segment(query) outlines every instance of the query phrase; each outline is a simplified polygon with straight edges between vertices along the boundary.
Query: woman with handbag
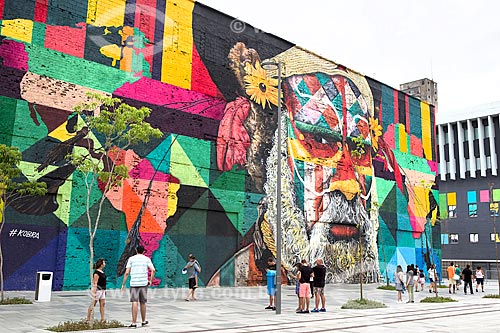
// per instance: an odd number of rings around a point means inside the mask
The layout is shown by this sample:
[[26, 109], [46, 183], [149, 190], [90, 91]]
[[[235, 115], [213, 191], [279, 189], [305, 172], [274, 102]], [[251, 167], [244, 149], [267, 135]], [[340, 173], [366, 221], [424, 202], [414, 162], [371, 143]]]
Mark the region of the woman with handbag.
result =
[[398, 296], [397, 301], [398, 303], [402, 303], [402, 295], [404, 292], [405, 287], [404, 284], [404, 279], [402, 267], [399, 264], [394, 275], [395, 287], [398, 292]]

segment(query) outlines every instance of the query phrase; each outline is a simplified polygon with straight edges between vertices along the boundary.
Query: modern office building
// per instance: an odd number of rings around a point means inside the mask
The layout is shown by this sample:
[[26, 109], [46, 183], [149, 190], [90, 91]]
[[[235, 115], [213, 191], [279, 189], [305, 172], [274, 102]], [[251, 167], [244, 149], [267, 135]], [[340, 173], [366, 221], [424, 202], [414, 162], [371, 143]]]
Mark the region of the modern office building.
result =
[[402, 84], [400, 84], [400, 90], [408, 94], [437, 107], [438, 105], [438, 94], [437, 83], [430, 79], [425, 78]]
[[500, 149], [500, 142], [497, 138], [500, 133], [499, 120], [500, 102], [495, 102], [447, 114], [437, 114], [437, 137], [439, 165], [440, 212], [441, 220], [442, 246], [442, 266], [445, 270], [450, 262], [458, 263], [462, 267], [469, 263], [472, 267], [482, 266], [488, 276], [496, 277], [496, 267], [499, 225], [498, 212], [498, 207], [500, 200], [500, 180], [498, 176], [498, 153]]

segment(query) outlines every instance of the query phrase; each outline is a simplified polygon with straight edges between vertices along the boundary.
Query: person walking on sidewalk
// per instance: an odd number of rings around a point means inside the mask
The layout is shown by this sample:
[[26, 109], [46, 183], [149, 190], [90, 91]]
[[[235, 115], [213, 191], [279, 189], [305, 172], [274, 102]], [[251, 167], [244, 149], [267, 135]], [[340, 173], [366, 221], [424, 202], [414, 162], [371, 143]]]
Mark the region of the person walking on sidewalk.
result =
[[432, 293], [434, 292], [435, 294], [437, 291], [437, 286], [436, 284], [437, 280], [437, 276], [434, 264], [431, 264], [429, 269], [428, 270], [428, 276], [430, 283], [429, 288], [429, 292]]
[[189, 288], [185, 300], [188, 302], [191, 296], [191, 300], [196, 300], [195, 295], [195, 291], [198, 287], [197, 282], [197, 275], [201, 270], [201, 268], [198, 262], [195, 257], [191, 254], [189, 254], [188, 261], [183, 269], [187, 270], [188, 284]]
[[475, 273], [476, 283], [476, 292], [478, 292], [479, 285], [481, 285], [482, 292], [484, 292], [484, 272], [481, 267], [482, 266], [478, 266]]
[[465, 269], [463, 269], [462, 273], [464, 285], [464, 293], [467, 294], [467, 286], [471, 287], [470, 288], [470, 293], [473, 294], [473, 289], [472, 285], [473, 273], [470, 269], [470, 265], [467, 265]]
[[457, 292], [456, 291], [455, 269], [453, 262], [451, 262], [447, 269], [448, 282], [449, 286], [449, 292], [451, 295], [452, 291], [452, 285], [453, 287], [453, 293]]
[[419, 276], [418, 280], [417, 289], [418, 291], [418, 283], [421, 287], [421, 290], [419, 291], [423, 291], [424, 290], [425, 282], [425, 275], [423, 270], [421, 268], [419, 271]]
[[457, 281], [456, 284], [457, 282], [456, 288], [458, 292], [459, 289], [460, 284], [461, 286], [461, 270], [458, 264], [455, 264], [455, 276], [454, 276]]
[[414, 286], [415, 282], [414, 277], [414, 269], [411, 265], [407, 265], [406, 280], [406, 288], [408, 292], [408, 299], [407, 303], [414, 303]]
[[[326, 306], [325, 308], [326, 301], [324, 293], [325, 282], [326, 276], [326, 266], [325, 268], [322, 258], [317, 258], [315, 267], [313, 267], [314, 279], [315, 308], [310, 312], [326, 312]], [[319, 304], [321, 298], [322, 307], [319, 310]]]
[[415, 289], [415, 292], [419, 292], [418, 288], [419, 282], [418, 284], [419, 274], [419, 269], [418, 265], [415, 265], [413, 269], [413, 277]]
[[[126, 269], [122, 284], [122, 290], [124, 290], [126, 282], [130, 274], [130, 302], [132, 302], [132, 323], [128, 326], [131, 328], [137, 328], [137, 321], [138, 303], [140, 303], [140, 309], [142, 322], [142, 326], [146, 326], [148, 322], [146, 319], [146, 312], [147, 294], [148, 286], [152, 285], [155, 274], [155, 268], [151, 261], [151, 259], [144, 255], [144, 247], [140, 245], [135, 249], [137, 254], [129, 258], [126, 265]], [[152, 272], [148, 279], [148, 268]]]
[[93, 309], [98, 301], [100, 305], [101, 322], [105, 322], [105, 307], [106, 285], [106, 275], [103, 270], [106, 265], [105, 259], [99, 258], [96, 262], [94, 266], [93, 281], [91, 291], [92, 296], [93, 300], [92, 304], [88, 307], [87, 322], [90, 321]]

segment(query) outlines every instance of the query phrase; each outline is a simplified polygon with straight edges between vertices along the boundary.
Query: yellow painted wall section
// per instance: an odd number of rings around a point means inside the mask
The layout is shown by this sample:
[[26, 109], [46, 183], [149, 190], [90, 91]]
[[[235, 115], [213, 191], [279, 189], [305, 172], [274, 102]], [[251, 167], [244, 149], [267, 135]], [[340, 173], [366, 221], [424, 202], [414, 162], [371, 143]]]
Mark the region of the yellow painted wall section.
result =
[[424, 153], [424, 157], [428, 160], [432, 160], [433, 156], [432, 155], [432, 137], [430, 108], [429, 104], [421, 102], [421, 108], [422, 130], [422, 142]]
[[428, 203], [428, 196], [429, 190], [425, 188], [417, 186], [414, 187], [415, 199], [415, 208], [414, 212], [415, 216], [420, 217], [426, 217], [427, 214], [429, 210]]
[[448, 205], [455, 206], [456, 206], [456, 192], [451, 192], [447, 194]]
[[116, 27], [123, 26], [124, 22], [124, 17], [126, 4], [126, 0], [88, 0], [87, 20], [86, 24], [91, 24], [95, 26], [112, 26]]
[[163, 46], [162, 62], [161, 81], [187, 89], [191, 89], [192, 57], [193, 40], [192, 35], [192, 13], [194, 6], [194, 1], [188, 0], [166, 0], [165, 20]]
[[12, 20], [3, 20], [1, 28], [1, 35], [29, 43], [32, 41], [33, 21], [24, 19], [16, 19]]
[[408, 153], [408, 145], [407, 134], [405, 130], [405, 125], [401, 124], [399, 124], [399, 148], [401, 152]]

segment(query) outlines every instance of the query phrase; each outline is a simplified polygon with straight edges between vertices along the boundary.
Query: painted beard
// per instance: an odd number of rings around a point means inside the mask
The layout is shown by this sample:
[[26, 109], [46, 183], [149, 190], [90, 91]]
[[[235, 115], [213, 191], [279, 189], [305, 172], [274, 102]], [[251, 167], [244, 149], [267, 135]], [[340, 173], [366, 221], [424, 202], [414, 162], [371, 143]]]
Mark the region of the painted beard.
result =
[[[285, 115], [282, 116], [281, 172], [282, 186], [281, 190], [282, 228], [282, 264], [289, 271], [295, 263], [305, 259], [309, 262], [313, 262], [318, 258], [322, 258], [327, 268], [326, 282], [359, 282], [360, 272], [362, 272], [364, 282], [378, 281], [379, 276], [378, 257], [376, 242], [376, 218], [371, 221], [358, 195], [350, 201], [339, 191], [328, 192], [323, 194], [323, 199], [327, 204], [317, 222], [308, 224], [305, 217], [306, 213], [300, 210], [296, 200], [293, 176], [287, 161], [286, 136], [287, 138]], [[274, 237], [276, 237], [276, 204], [277, 132], [274, 137], [274, 144], [266, 164], [267, 174], [267, 180], [264, 188], [267, 198], [267, 219], [272, 229]], [[360, 241], [362, 246], [360, 255]]]

